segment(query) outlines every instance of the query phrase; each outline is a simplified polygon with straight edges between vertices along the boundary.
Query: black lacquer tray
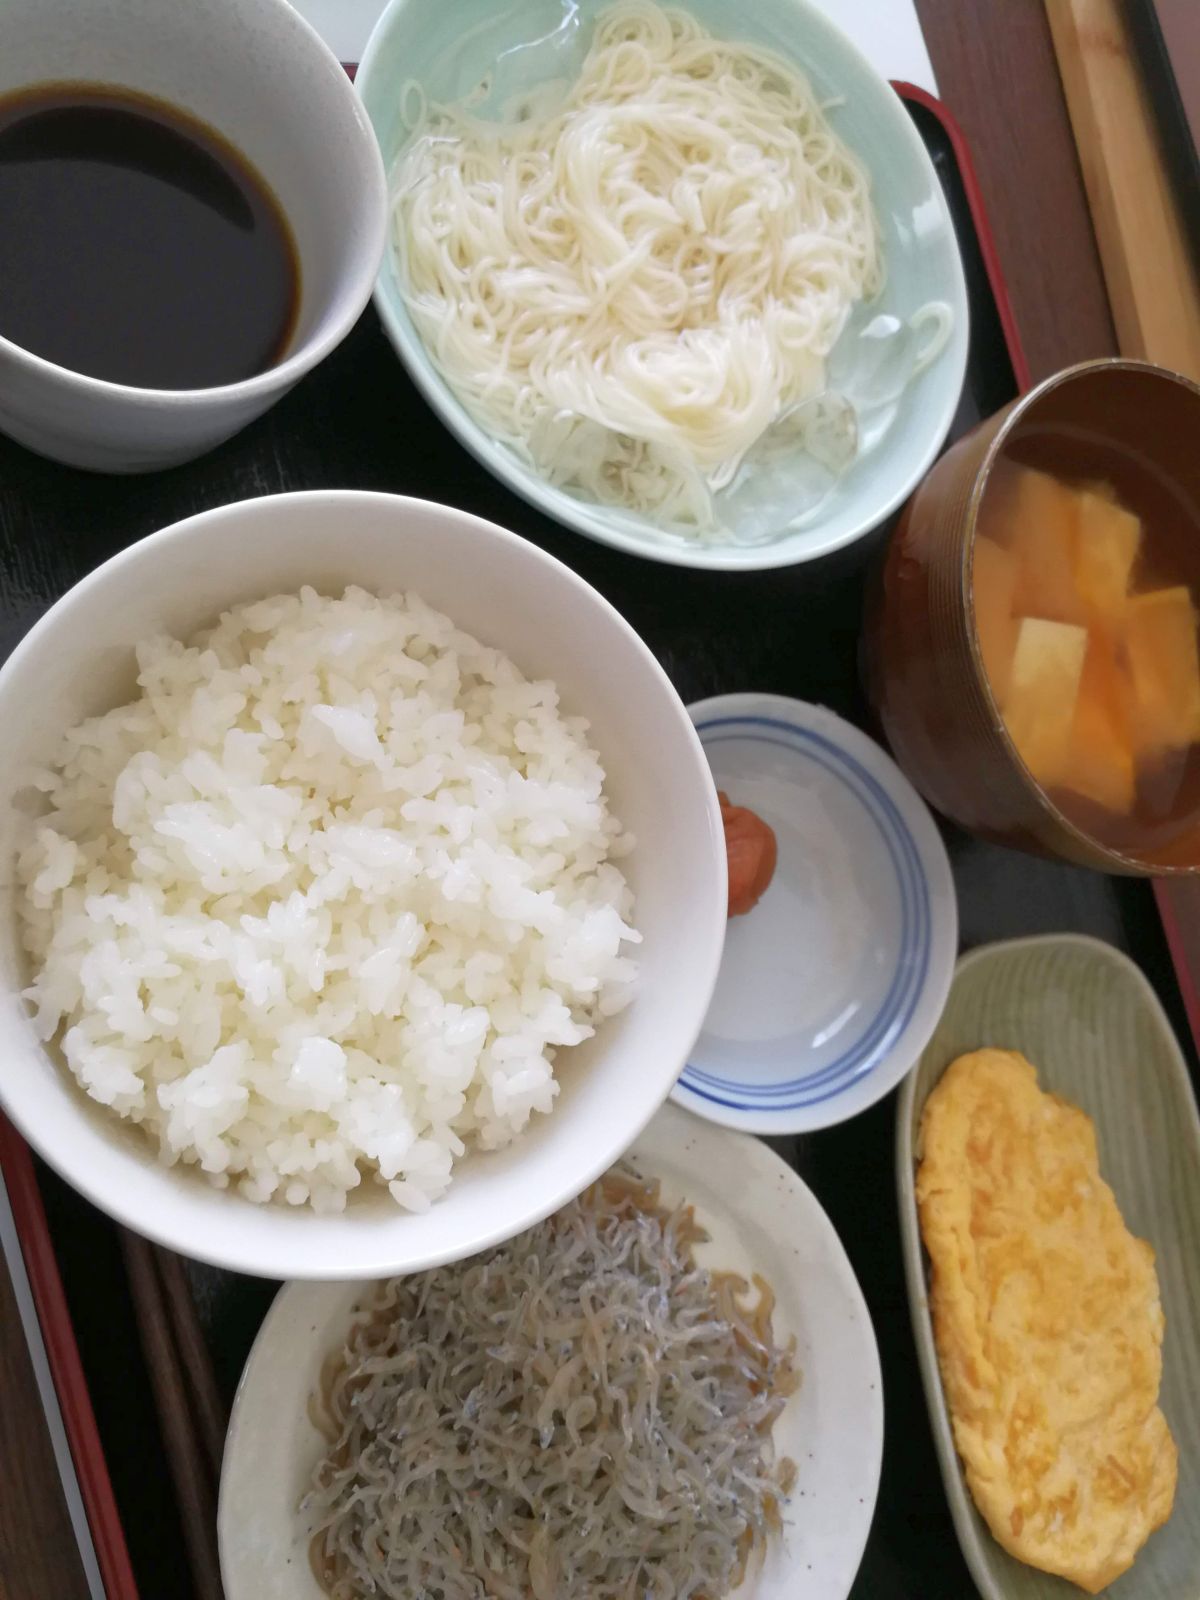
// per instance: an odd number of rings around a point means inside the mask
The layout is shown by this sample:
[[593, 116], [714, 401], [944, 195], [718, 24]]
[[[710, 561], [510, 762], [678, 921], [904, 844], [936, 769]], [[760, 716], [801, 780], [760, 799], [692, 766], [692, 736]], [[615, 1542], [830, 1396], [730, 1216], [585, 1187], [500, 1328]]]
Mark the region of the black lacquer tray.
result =
[[[235, 499], [312, 487], [352, 487], [407, 493], [457, 505], [512, 528], [567, 562], [615, 604], [655, 650], [685, 701], [736, 690], [768, 690], [822, 703], [870, 729], [857, 663], [864, 589], [889, 529], [811, 565], [753, 574], [706, 573], [642, 562], [567, 532], [504, 490], [450, 436], [417, 396], [369, 309], [345, 344], [270, 414], [214, 454], [180, 469], [140, 478], [107, 478], [57, 467], [0, 438], [0, 652], [7, 653], [42, 611], [95, 565], [131, 542], [188, 514]], [[871, 1308], [883, 1360], [886, 1430], [883, 1474], [874, 1526], [853, 1594], [863, 1600], [962, 1600], [973, 1591], [946, 1507], [922, 1395], [905, 1298], [893, 1172], [894, 1096], [845, 1125], [775, 1144], [815, 1191], [840, 1233]], [[171, 1439], [144, 1364], [120, 1231], [38, 1164], [39, 1183], [119, 1511], [142, 1596], [176, 1600], [212, 1589], [193, 1577], [164, 1441]], [[959, 898], [962, 946], [1031, 933], [1071, 930], [1095, 935], [1130, 953], [1156, 985], [1196, 1070], [1181, 997], [1150, 885], [1013, 854], [946, 829]], [[1027, 377], [965, 147], [940, 105], [921, 91], [898, 85], [935, 162], [959, 232], [971, 301], [972, 333], [966, 385], [954, 428], [955, 436], [1011, 399]], [[173, 1346], [179, 1391], [198, 1381], [226, 1407], [274, 1285], [189, 1264], [170, 1290], [174, 1315], [198, 1336]], [[191, 1527], [192, 1538], [215, 1538], [215, 1529]]]

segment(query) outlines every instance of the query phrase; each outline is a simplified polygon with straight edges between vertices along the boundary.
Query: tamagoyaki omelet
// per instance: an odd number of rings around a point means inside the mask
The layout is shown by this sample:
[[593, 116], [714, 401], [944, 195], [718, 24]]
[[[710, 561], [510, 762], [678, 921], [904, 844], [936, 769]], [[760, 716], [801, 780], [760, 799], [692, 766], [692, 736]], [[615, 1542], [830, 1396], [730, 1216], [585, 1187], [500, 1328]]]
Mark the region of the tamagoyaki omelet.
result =
[[1080, 1109], [1038, 1088], [1036, 1069], [1019, 1053], [988, 1048], [956, 1059], [931, 1093], [923, 1113], [917, 1195], [922, 1232], [932, 1266], [930, 1301], [940, 1365], [957, 1447], [974, 1500], [997, 1540], [1015, 1557], [1097, 1593], [1131, 1565], [1140, 1547], [1171, 1512], [1177, 1477], [1177, 1451], [1158, 1402], [1164, 1322], [1152, 1248], [1131, 1235], [1099, 1170], [1094, 1124]]

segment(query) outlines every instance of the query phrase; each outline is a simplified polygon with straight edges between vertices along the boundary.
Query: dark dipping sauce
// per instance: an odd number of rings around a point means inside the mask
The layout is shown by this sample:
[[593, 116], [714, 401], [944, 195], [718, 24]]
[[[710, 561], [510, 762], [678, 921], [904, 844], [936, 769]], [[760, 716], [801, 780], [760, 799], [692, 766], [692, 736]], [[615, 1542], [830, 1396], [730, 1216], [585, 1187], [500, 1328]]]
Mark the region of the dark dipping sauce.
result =
[[244, 380], [273, 366], [282, 356], [292, 335], [299, 305], [299, 262], [290, 227], [273, 193], [251, 164], [215, 131], [166, 103], [112, 86], [55, 81], [0, 97], [0, 335], [26, 350], [70, 370], [119, 384], [168, 390], [207, 388]]

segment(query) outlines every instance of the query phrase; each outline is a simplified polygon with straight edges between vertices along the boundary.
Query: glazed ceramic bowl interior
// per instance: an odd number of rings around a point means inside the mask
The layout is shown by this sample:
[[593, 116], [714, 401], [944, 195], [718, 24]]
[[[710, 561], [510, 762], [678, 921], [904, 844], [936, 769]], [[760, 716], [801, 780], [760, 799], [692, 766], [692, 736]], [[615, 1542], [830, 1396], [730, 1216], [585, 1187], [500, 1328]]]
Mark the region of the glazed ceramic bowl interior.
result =
[[[753, 7], [729, 0], [686, 0], [686, 8], [715, 35], [771, 47], [807, 72], [836, 130], [868, 168], [886, 251], [887, 280], [877, 308], [905, 320], [930, 301], [945, 301], [953, 320], [948, 346], [905, 390], [901, 412], [879, 445], [856, 462], [807, 525], [788, 528], [762, 545], [690, 541], [662, 533], [630, 514], [586, 502], [548, 483], [470, 416], [437, 371], [406, 309], [394, 247], [387, 249], [374, 297], [385, 329], [412, 378], [439, 417], [486, 468], [525, 499], [578, 532], [631, 553], [685, 566], [733, 570], [775, 567], [805, 561], [850, 543], [877, 526], [902, 502], [932, 463], [948, 432], [962, 386], [968, 342], [968, 311], [962, 266], [948, 208], [928, 152], [901, 100], [849, 42], [808, 0], [757, 0]], [[417, 83], [432, 100], [452, 101], [467, 95], [489, 71], [503, 72], [510, 93], [552, 77], [576, 74], [594, 21], [607, 0], [459, 0], [455, 5], [432, 6], [425, 0], [391, 0], [367, 45], [356, 81], [390, 170], [408, 135], [406, 85]]]
[[[0, 1097], [19, 1130], [63, 1177], [116, 1219], [184, 1254], [264, 1277], [349, 1279], [409, 1271], [463, 1257], [522, 1231], [570, 1199], [618, 1158], [665, 1099], [703, 1022], [716, 976], [727, 921], [724, 842], [714, 787], [692, 722], [655, 658], [610, 605], [565, 566], [508, 532], [454, 509], [398, 497], [341, 490], [258, 498], [206, 512], [133, 545], [77, 585], [38, 623], [0, 671], [0, 722], [5, 748], [0, 847], [4, 904], [0, 911]], [[307, 585], [334, 594], [353, 582], [379, 594], [410, 588], [474, 635], [509, 653], [528, 675], [554, 679], [566, 708], [588, 717], [614, 811], [637, 839], [624, 867], [636, 895], [639, 983], [632, 1005], [558, 1060], [561, 1091], [553, 1109], [504, 1150], [464, 1156], [446, 1196], [423, 1215], [403, 1213], [377, 1183], [365, 1182], [340, 1216], [251, 1202], [208, 1185], [194, 1170], [161, 1166], [147, 1137], [81, 1094], [55, 1050], [42, 1048], [20, 995], [29, 973], [20, 947], [14, 857], [33, 806], [30, 773], [52, 761], [64, 730], [129, 699], [135, 691], [134, 645], [159, 630], [186, 639], [235, 603]]]

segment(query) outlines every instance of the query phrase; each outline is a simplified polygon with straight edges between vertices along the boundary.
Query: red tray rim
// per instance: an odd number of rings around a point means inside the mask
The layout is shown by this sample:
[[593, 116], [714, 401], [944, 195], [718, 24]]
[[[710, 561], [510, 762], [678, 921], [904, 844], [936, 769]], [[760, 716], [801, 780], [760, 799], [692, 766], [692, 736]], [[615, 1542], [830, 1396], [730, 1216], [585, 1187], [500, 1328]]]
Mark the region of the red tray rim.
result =
[[60, 1276], [30, 1149], [5, 1116], [0, 1112], [0, 1164], [39, 1324], [107, 1600], [138, 1600], [138, 1591]]

